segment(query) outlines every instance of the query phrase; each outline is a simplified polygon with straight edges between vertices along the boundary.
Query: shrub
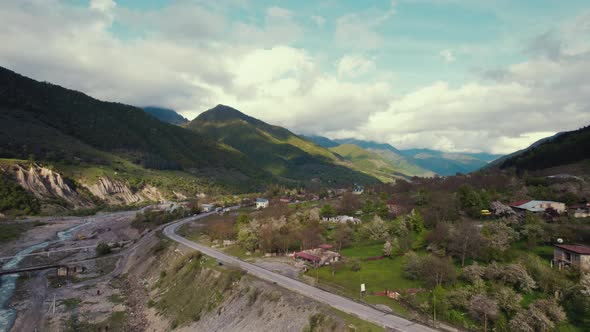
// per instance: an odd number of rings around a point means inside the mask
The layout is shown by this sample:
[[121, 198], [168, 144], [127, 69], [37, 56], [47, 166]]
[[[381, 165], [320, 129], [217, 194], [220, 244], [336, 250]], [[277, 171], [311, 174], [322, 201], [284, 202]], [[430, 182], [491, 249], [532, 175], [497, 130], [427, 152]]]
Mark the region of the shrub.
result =
[[96, 254], [99, 256], [103, 256], [111, 253], [111, 248], [108, 244], [104, 242], [100, 242], [97, 246], [96, 249]]

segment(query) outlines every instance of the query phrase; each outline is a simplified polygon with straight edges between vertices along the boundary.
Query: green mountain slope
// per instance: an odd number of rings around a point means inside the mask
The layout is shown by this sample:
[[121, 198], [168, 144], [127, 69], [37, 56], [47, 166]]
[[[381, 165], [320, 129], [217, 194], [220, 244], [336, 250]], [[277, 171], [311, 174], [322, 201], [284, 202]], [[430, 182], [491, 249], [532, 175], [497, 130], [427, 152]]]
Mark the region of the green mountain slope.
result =
[[143, 110], [147, 113], [153, 116], [159, 120], [168, 123], [176, 125], [181, 125], [190, 121], [173, 110], [165, 108], [149, 106], [147, 107], [143, 107]]
[[352, 163], [358, 169], [366, 173], [374, 176], [385, 182], [390, 182], [397, 178], [408, 178], [414, 176], [433, 176], [435, 173], [428, 172], [408, 163], [403, 159], [398, 158], [396, 154], [388, 150], [376, 150], [364, 149], [357, 145], [351, 144], [343, 144], [329, 149]]
[[228, 147], [207, 139], [194, 132], [159, 121], [138, 108], [122, 104], [99, 101], [79, 92], [27, 78], [4, 68], [0, 68], [0, 158], [32, 159], [65, 164], [82, 165], [102, 165], [110, 168], [114, 161], [124, 160], [137, 167], [145, 169], [184, 171], [199, 175], [210, 176], [215, 180], [230, 182], [240, 179], [239, 186], [245, 187], [272, 178], [260, 170], [246, 157]]
[[318, 179], [326, 184], [349, 184], [353, 182], [366, 183], [378, 182], [375, 178], [350, 169], [347, 164], [336, 155], [330, 151], [298, 136], [286, 129], [278, 126], [274, 126], [249, 116], [228, 106], [219, 105], [205, 112], [189, 123], [187, 127], [206, 137], [216, 140], [221, 143], [231, 147], [249, 157], [262, 169], [288, 182], [304, 182], [314, 179]]
[[494, 155], [482, 153], [451, 153], [428, 149], [409, 149], [401, 151], [406, 157], [411, 158], [412, 162], [421, 167], [432, 171], [442, 176], [453, 175], [457, 173], [461, 173], [465, 174], [476, 171], [486, 166], [490, 162], [502, 156], [499, 155]]
[[412, 176], [431, 176], [435, 174], [444, 176], [459, 173], [469, 173], [479, 169], [501, 156], [487, 153], [450, 153], [428, 149], [417, 149], [399, 150], [387, 143], [380, 143], [349, 138], [345, 139], [336, 139], [332, 140], [321, 136], [309, 136], [309, 139], [324, 147], [332, 148], [344, 144], [353, 144], [367, 150], [378, 154], [393, 165], [401, 173]]
[[582, 162], [590, 160], [590, 126], [585, 127], [574, 131], [560, 133], [549, 138], [547, 138], [535, 143], [530, 147], [502, 161], [499, 167], [503, 169], [514, 167], [519, 170], [538, 170]]

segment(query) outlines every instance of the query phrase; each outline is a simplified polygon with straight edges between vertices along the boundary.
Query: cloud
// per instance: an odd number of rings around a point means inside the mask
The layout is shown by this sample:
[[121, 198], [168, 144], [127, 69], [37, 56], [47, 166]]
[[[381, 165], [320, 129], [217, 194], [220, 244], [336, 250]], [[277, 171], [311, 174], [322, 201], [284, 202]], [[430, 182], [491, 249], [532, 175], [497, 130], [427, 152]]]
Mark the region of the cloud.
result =
[[113, 10], [116, 6], [116, 2], [112, 0], [91, 0], [90, 3], [90, 8], [96, 10], [103, 12], [107, 12]]
[[358, 49], [375, 49], [379, 47], [383, 44], [383, 37], [375, 30], [386, 22], [396, 14], [396, 1], [391, 1], [387, 10], [383, 11], [372, 8], [360, 13], [353, 13], [342, 16], [337, 19], [334, 37], [336, 44], [342, 47]]
[[361, 56], [357, 55], [347, 55], [342, 57], [338, 63], [337, 68], [338, 75], [341, 77], [350, 78], [354, 78], [360, 76], [365, 75], [371, 72], [375, 71], [376, 67], [374, 62]]
[[[90, 3], [86, 8], [55, 0], [0, 3], [0, 20], [5, 28], [0, 30], [0, 64], [23, 74], [85, 92], [97, 98], [139, 105], [159, 105], [174, 108], [190, 118], [219, 103], [228, 104], [270, 123], [286, 126], [296, 132], [342, 137], [349, 136], [388, 142], [400, 148], [425, 147], [456, 151], [482, 151], [506, 153], [522, 148], [539, 138], [559, 131], [575, 129], [590, 123], [590, 44], [587, 40], [589, 14], [584, 14], [551, 31], [548, 36], [539, 35], [526, 50], [532, 58], [509, 66], [481, 69], [478, 76], [461, 84], [436, 81], [402, 94], [385, 70], [376, 66], [376, 57], [369, 51], [353, 50], [326, 60], [325, 55], [297, 46], [304, 33], [294, 13], [288, 14], [279, 8], [262, 10], [264, 15], [257, 20], [230, 20], [224, 8], [205, 6], [200, 2], [179, 0], [157, 11], [139, 11], [104, 1]], [[348, 31], [340, 31], [348, 42], [361, 38], [360, 47], [368, 46], [378, 47], [383, 41], [377, 30], [395, 15], [395, 6], [384, 12], [369, 10], [339, 18], [337, 23], [351, 23]], [[131, 32], [131, 37], [122, 38], [114, 32], [122, 26]], [[356, 47], [343, 42], [342, 47]]]
[[314, 23], [319, 27], [323, 27], [326, 22], [326, 19], [322, 16], [316, 15], [312, 15], [311, 18]]
[[452, 51], [447, 49], [440, 52], [439, 54], [443, 59], [445, 62], [450, 63], [455, 61], [456, 59]]
[[270, 17], [282, 19], [288, 19], [292, 17], [293, 17], [293, 13], [290, 11], [284, 8], [274, 6], [267, 9], [267, 15]]

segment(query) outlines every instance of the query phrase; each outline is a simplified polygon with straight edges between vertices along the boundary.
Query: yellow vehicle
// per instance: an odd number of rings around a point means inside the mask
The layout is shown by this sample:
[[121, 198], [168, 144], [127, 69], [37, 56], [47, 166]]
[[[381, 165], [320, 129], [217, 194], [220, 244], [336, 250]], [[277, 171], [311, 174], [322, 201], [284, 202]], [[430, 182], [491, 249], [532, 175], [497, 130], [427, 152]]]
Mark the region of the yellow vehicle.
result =
[[77, 236], [78, 240], [85, 240], [86, 238], [86, 236], [80, 234], [78, 235]]
[[493, 214], [488, 210], [481, 210], [481, 215], [485, 216], [489, 216]]

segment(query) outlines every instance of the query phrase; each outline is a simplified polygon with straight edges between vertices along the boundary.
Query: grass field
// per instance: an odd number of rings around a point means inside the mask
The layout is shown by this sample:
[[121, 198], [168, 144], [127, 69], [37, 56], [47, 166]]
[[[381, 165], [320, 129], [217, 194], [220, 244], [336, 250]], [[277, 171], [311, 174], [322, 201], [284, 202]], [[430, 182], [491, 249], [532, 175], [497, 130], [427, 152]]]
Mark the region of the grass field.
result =
[[[359, 271], [352, 271], [349, 264], [339, 269], [334, 270], [329, 267], [320, 268], [317, 273], [320, 283], [345, 295], [354, 298], [360, 298], [360, 284], [364, 283], [366, 287], [366, 293], [363, 297], [363, 300], [372, 304], [383, 304], [388, 306], [397, 313], [401, 315], [407, 314], [406, 310], [394, 300], [384, 297], [374, 296], [373, 293], [387, 290], [385, 289], [398, 291], [410, 288], [420, 288], [420, 282], [409, 280], [403, 277], [402, 272], [405, 261], [405, 257], [395, 257], [372, 261], [362, 261], [363, 258], [378, 256], [382, 254], [382, 244], [371, 244], [363, 246], [356, 246], [342, 250], [343, 255], [348, 258], [359, 259], [361, 267]], [[316, 271], [310, 271], [309, 276], [316, 276]]]

